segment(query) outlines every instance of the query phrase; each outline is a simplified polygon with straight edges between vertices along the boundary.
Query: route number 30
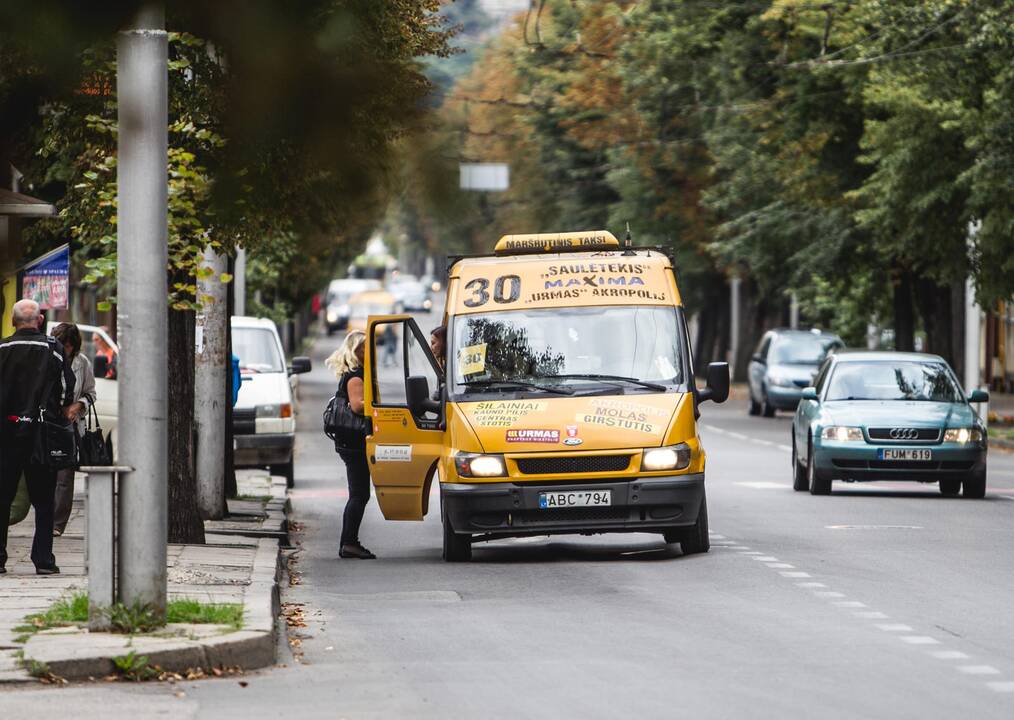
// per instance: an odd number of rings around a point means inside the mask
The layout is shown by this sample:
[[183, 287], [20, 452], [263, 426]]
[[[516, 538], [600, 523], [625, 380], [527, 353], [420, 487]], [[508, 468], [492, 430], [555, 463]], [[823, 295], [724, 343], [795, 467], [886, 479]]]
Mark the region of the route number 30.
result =
[[[506, 304], [515, 302], [520, 298], [521, 288], [521, 278], [516, 275], [505, 275], [496, 278], [493, 284], [492, 298], [495, 303]], [[490, 298], [489, 288], [490, 282], [487, 278], [476, 278], [465, 284], [464, 289], [471, 292], [471, 296], [466, 298], [463, 303], [468, 308], [480, 307], [488, 303]]]

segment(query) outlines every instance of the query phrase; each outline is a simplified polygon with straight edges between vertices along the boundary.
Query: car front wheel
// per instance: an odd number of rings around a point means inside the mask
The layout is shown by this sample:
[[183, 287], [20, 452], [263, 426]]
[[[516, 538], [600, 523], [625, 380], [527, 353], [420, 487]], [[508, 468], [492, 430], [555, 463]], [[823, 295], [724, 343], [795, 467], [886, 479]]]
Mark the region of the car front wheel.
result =
[[762, 395], [761, 411], [763, 416], [766, 418], [774, 417], [776, 413], [776, 409], [769, 399], [765, 390]]
[[982, 471], [966, 476], [962, 482], [962, 491], [963, 497], [973, 499], [980, 499], [985, 497], [986, 487], [987, 481], [985, 468]]
[[710, 541], [706, 495], [703, 495], [697, 519], [693, 526], [686, 528], [681, 528], [674, 531], [666, 531], [665, 536], [666, 542], [679, 542], [683, 555], [688, 555], [706, 553], [710, 550]]
[[812, 442], [811, 440], [808, 446], [807, 471], [807, 483], [809, 491], [811, 495], [829, 495], [831, 492], [831, 478], [822, 477], [816, 467], [815, 454]]
[[275, 465], [270, 466], [269, 471], [272, 475], [277, 475], [285, 478], [287, 488], [294, 488], [294, 462], [291, 458], [287, 463], [283, 464]]
[[798, 458], [795, 439], [793, 436], [791, 463], [792, 461], [793, 489], [796, 491], [806, 491], [809, 486], [807, 467], [800, 463]]

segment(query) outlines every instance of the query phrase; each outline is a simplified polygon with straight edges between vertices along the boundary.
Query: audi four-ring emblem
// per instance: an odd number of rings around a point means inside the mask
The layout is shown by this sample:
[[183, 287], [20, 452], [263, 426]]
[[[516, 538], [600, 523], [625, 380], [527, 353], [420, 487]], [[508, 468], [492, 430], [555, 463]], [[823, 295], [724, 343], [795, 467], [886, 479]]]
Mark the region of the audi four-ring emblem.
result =
[[890, 429], [890, 437], [895, 440], [915, 440], [918, 436], [918, 431], [914, 428], [899, 428], [898, 427]]

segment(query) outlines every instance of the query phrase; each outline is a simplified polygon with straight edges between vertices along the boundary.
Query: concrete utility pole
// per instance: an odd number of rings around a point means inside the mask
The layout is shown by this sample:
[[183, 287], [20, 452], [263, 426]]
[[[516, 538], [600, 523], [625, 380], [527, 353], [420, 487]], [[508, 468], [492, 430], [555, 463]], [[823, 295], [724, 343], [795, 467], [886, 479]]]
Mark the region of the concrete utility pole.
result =
[[198, 298], [203, 310], [197, 315], [196, 333], [194, 417], [196, 436], [196, 463], [199, 509], [203, 519], [221, 519], [225, 513], [225, 468], [223, 464], [226, 416], [225, 397], [226, 334], [228, 325], [227, 286], [220, 278], [227, 268], [226, 257], [209, 247], [205, 249], [202, 265], [213, 271], [209, 278], [197, 280]]
[[790, 296], [790, 328], [794, 330], [799, 328], [799, 304], [797, 295], [794, 291]]
[[167, 589], [167, 503], [168, 308], [167, 123], [167, 37], [162, 4], [151, 3], [140, 10], [132, 26], [118, 33], [117, 50], [118, 133], [118, 258], [117, 295], [119, 415], [119, 464], [134, 468], [134, 472], [124, 478], [119, 490], [119, 599], [126, 604], [144, 603], [164, 614]]

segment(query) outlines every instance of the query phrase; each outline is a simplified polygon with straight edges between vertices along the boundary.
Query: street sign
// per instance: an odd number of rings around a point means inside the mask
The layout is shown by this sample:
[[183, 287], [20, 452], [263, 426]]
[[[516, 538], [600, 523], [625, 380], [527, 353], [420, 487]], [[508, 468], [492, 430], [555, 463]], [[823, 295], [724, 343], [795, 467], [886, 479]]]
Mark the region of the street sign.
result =
[[69, 245], [66, 244], [27, 264], [22, 273], [22, 299], [29, 299], [37, 301], [42, 309], [63, 309], [68, 308], [70, 256]]
[[506, 191], [509, 187], [509, 165], [502, 163], [463, 163], [459, 164], [460, 172], [460, 189], [476, 191]]

